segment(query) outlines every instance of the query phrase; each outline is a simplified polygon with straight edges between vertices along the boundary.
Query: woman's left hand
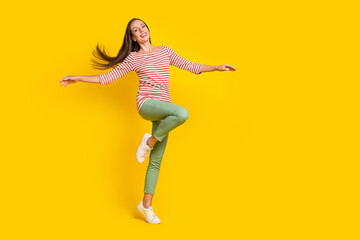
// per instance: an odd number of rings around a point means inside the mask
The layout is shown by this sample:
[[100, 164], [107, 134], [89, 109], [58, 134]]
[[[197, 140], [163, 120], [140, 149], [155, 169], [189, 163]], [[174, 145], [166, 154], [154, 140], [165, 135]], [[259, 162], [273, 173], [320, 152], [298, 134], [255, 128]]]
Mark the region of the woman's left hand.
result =
[[227, 71], [231, 70], [232, 71], [236, 71], [236, 69], [232, 66], [228, 64], [225, 64], [218, 66], [218, 71]]

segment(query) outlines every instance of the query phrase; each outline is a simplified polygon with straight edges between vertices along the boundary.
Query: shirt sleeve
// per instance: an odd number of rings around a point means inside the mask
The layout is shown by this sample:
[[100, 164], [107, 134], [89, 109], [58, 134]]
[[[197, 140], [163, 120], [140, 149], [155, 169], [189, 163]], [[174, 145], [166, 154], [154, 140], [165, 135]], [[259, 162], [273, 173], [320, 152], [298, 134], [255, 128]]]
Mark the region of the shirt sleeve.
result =
[[182, 69], [196, 74], [199, 75], [201, 74], [200, 69], [203, 64], [197, 63], [192, 62], [186, 59], [185, 59], [176, 53], [172, 48], [168, 47], [167, 47], [169, 52], [170, 60], [170, 65], [175, 66]]
[[111, 83], [130, 72], [134, 70], [133, 64], [131, 60], [130, 59], [130, 55], [128, 55], [123, 61], [109, 72], [104, 74], [101, 74], [99, 75], [100, 79], [100, 84], [102, 85]]

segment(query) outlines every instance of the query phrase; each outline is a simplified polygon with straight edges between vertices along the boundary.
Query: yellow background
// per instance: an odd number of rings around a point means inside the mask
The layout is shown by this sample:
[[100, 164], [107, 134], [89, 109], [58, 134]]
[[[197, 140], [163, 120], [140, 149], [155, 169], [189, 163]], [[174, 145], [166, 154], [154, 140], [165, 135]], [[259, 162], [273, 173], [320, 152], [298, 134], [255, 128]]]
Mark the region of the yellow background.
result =
[[[2, 134], [1, 153], [1, 239], [219, 239], [359, 239], [359, 116], [359, 8], [351, 1], [182, 1], [173, 3], [166, 1], [14, 1], [3, 4], [1, 11], [2, 32], [1, 83]], [[91, 68], [92, 52], [98, 42], [114, 57], [122, 45], [126, 25], [132, 17], [141, 18], [149, 25], [153, 46], [168, 45], [188, 60], [208, 65], [231, 64], [237, 72], [206, 72], [199, 76], [170, 66], [170, 88], [172, 102], [187, 108], [190, 114], [186, 123], [171, 132], [162, 164], [153, 202], [155, 212], [163, 222], [158, 225], [147, 224], [135, 208], [142, 198], [148, 158], [142, 165], [136, 162], [135, 154], [144, 132], [151, 132], [151, 122], [143, 120], [136, 111], [137, 75], [133, 71], [110, 85], [102, 85], [81, 82], [64, 87], [58, 82], [67, 75], [96, 75], [106, 72]]]

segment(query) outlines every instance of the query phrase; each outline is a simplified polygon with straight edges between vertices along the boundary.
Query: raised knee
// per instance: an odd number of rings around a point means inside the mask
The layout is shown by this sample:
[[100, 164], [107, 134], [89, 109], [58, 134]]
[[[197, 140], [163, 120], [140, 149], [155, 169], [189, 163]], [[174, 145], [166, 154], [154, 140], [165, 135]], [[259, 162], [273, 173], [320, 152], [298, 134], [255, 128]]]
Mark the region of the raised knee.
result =
[[188, 119], [189, 115], [189, 113], [187, 109], [183, 108], [182, 110], [178, 112], [178, 117], [180, 122], [184, 122]]

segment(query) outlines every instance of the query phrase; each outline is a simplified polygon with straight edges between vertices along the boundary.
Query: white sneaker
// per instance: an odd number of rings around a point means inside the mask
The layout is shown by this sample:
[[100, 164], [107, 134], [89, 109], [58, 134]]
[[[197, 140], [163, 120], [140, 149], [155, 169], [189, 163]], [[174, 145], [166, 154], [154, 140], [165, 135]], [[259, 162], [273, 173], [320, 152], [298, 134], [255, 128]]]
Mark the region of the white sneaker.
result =
[[145, 217], [147, 222], [153, 224], [159, 224], [161, 222], [159, 218], [157, 217], [153, 211], [153, 209], [151, 205], [149, 208], [145, 208], [143, 205], [143, 201], [142, 201], [138, 204], [137, 208]]
[[145, 133], [139, 146], [136, 154], [136, 158], [139, 163], [143, 163], [147, 156], [147, 154], [154, 148], [150, 148], [146, 143], [148, 138], [151, 137], [151, 134], [147, 133]]

